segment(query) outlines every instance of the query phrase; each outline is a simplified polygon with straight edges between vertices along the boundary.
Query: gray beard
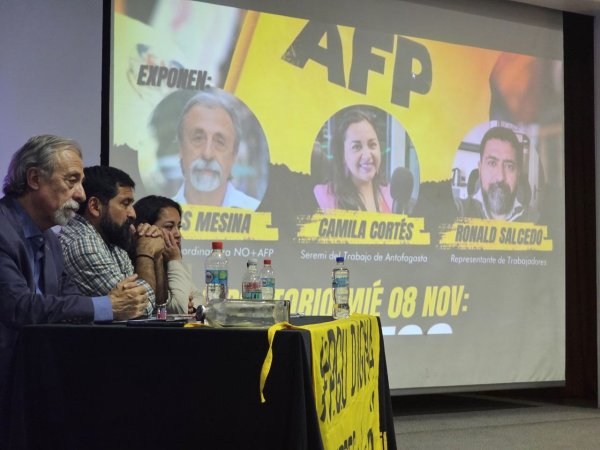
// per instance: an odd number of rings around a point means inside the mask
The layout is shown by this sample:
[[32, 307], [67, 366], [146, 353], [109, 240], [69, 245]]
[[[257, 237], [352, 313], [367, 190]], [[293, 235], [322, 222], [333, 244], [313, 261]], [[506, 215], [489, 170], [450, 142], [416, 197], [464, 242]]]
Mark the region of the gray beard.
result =
[[64, 203], [54, 214], [54, 220], [55, 224], [62, 226], [66, 225], [69, 221], [76, 213], [80, 206], [78, 202], [72, 199]]
[[[211, 192], [217, 189], [221, 185], [222, 169], [218, 162], [214, 160], [206, 161], [199, 159], [191, 163], [189, 180], [194, 189], [200, 192]], [[215, 174], [210, 176], [200, 175], [200, 171], [205, 169], [213, 171]]]
[[487, 210], [496, 215], [506, 215], [510, 213], [513, 208], [516, 193], [511, 191], [509, 186], [504, 182], [500, 181], [492, 184], [489, 186], [487, 191], [482, 191], [483, 197]]

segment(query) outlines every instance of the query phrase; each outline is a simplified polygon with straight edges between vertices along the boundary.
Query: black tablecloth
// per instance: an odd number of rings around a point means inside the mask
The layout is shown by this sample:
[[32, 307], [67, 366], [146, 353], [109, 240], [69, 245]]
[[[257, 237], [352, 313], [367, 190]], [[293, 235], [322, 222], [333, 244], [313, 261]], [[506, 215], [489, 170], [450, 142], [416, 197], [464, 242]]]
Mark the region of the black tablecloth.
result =
[[[37, 325], [23, 328], [18, 346], [16, 365], [12, 380], [10, 426], [11, 448], [75, 449], [112, 448], [215, 449], [297, 449], [318, 450], [322, 447], [311, 384], [310, 357], [310, 334], [306, 331], [287, 330], [277, 333], [274, 343], [274, 360], [264, 391], [267, 402], [260, 404], [259, 381], [261, 367], [268, 349], [267, 331], [259, 329], [238, 329], [128, 327], [121, 325]], [[396, 448], [384, 354], [382, 350], [380, 380], [380, 402], [382, 429], [388, 430], [389, 448]]]

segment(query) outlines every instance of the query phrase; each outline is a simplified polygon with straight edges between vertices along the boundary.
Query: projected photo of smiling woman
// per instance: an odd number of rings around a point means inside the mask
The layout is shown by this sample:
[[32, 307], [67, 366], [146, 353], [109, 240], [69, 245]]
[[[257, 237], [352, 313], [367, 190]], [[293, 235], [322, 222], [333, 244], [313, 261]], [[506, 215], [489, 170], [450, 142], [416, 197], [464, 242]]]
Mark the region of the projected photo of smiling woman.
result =
[[317, 137], [312, 160], [312, 174], [320, 181], [314, 188], [314, 194], [320, 209], [327, 211], [332, 209], [355, 210], [385, 213], [409, 213], [416, 202], [418, 191], [418, 164], [415, 151], [403, 127], [394, 119], [382, 110], [371, 106], [360, 105], [346, 108], [335, 114], [324, 126]]
[[183, 175], [183, 183], [173, 199], [181, 204], [209, 205], [256, 210], [266, 190], [268, 161], [268, 151], [263, 131], [255, 117], [243, 103], [227, 92], [217, 89], [206, 89], [193, 96], [184, 107], [178, 126], [177, 137], [181, 167]]

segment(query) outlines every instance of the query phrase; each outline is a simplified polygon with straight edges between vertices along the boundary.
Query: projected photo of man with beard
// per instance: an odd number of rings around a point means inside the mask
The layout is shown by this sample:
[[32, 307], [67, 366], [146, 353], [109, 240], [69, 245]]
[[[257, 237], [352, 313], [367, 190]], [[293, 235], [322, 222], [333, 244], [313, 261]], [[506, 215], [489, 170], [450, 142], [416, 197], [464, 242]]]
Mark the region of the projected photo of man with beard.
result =
[[218, 89], [206, 89], [193, 96], [184, 107], [177, 130], [177, 138], [183, 182], [173, 199], [181, 204], [208, 205], [256, 210], [265, 192], [267, 183], [268, 151], [264, 134], [257, 120], [245, 105], [231, 94]]
[[[490, 123], [478, 145], [467, 140], [462, 143], [455, 160], [453, 182], [453, 194], [460, 216], [505, 221], [530, 222], [535, 215], [532, 203], [532, 190], [528, 175], [529, 150], [525, 159], [525, 151], [530, 141], [527, 136], [511, 128]], [[540, 166], [536, 164], [536, 172], [540, 172]]]

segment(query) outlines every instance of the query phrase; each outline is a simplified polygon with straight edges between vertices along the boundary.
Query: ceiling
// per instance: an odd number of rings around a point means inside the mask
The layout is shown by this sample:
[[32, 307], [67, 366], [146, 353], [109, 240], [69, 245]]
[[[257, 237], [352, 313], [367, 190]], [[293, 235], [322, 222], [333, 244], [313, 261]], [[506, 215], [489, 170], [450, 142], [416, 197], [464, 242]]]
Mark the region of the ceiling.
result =
[[600, 16], [600, 0], [509, 0], [512, 1], [554, 9], [583, 14], [595, 16]]

